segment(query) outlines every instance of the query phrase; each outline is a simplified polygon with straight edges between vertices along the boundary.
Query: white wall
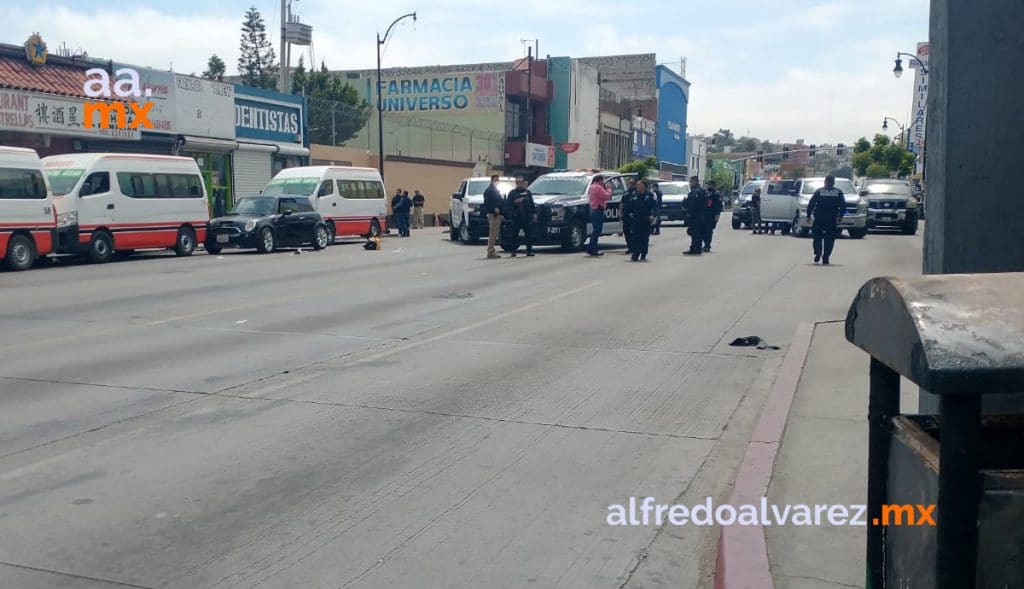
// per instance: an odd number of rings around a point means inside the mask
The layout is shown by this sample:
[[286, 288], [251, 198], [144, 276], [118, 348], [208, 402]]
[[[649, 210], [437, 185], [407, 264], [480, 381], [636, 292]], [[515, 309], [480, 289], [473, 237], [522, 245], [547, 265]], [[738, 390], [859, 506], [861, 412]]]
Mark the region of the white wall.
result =
[[600, 126], [598, 71], [593, 67], [585, 65], [575, 58], [572, 63], [570, 97], [569, 128], [570, 142], [580, 142], [579, 150], [567, 156], [567, 165], [568, 169], [585, 168], [598, 168], [600, 163], [600, 144], [598, 130]]
[[699, 175], [702, 179], [706, 171], [707, 159], [707, 140], [698, 136], [687, 135], [687, 149], [688, 155], [686, 164], [690, 175]]

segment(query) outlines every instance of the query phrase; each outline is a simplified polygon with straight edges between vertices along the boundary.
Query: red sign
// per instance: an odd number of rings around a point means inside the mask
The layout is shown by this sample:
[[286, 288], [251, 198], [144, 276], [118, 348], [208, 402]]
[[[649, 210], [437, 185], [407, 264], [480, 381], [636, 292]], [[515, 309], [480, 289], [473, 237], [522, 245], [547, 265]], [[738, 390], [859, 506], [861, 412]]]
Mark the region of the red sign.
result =
[[563, 143], [558, 146], [564, 153], [570, 154], [576, 152], [580, 147], [580, 143]]

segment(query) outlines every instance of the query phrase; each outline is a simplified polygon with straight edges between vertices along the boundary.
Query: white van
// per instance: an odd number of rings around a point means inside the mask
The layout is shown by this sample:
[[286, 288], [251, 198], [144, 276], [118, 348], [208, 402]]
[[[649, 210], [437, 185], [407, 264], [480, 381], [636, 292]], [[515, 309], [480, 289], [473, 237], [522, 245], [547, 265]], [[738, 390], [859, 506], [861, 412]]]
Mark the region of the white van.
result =
[[10, 268], [19, 271], [31, 268], [39, 256], [44, 256], [52, 251], [56, 219], [50, 190], [41, 166], [41, 161], [35, 150], [12, 147], [0, 146], [0, 260]]
[[97, 263], [109, 262], [116, 252], [127, 253], [142, 249], [169, 248], [179, 256], [190, 256], [197, 244], [204, 241], [209, 214], [205, 184], [195, 160], [185, 157], [138, 154], [81, 153], [43, 157], [43, 168], [52, 188], [57, 215], [57, 253], [84, 254]]
[[329, 233], [329, 242], [333, 243], [337, 236], [379, 236], [386, 227], [387, 217], [386, 193], [383, 181], [377, 169], [368, 168], [335, 166], [305, 166], [282, 169], [267, 185], [261, 193], [265, 196], [291, 195], [308, 197], [327, 225]]

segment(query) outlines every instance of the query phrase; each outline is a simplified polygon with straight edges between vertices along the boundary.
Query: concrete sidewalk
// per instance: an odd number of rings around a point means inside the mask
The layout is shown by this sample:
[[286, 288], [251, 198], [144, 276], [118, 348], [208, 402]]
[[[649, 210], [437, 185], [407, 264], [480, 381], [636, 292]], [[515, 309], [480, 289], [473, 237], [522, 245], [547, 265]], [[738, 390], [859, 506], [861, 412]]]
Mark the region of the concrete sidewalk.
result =
[[[843, 322], [817, 324], [789, 416], [785, 432], [768, 489], [768, 502], [775, 505], [866, 504], [868, 437], [867, 417], [869, 356], [845, 341]], [[832, 526], [827, 524], [820, 526], [768, 526], [764, 528], [771, 572], [778, 589], [802, 589], [864, 586], [866, 527]], [[902, 408], [916, 408], [916, 389], [904, 382]]]

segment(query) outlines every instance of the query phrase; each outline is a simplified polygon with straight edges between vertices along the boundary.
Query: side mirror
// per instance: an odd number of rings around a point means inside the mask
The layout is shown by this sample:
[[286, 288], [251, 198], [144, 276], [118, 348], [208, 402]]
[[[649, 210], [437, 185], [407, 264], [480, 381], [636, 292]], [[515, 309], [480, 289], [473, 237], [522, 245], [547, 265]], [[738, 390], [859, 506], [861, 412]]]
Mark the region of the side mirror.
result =
[[455, 192], [457, 193], [452, 193], [452, 199], [461, 200], [463, 199], [463, 196], [461, 192]]
[[289, 209], [285, 209], [280, 213], [284, 216], [288, 216], [292, 214], [294, 212], [293, 211]]
[[787, 192], [791, 196], [797, 196], [798, 192], [794, 189]]
[[865, 190], [861, 190], [859, 194], [861, 197], [865, 197], [869, 195], [869, 192]]

